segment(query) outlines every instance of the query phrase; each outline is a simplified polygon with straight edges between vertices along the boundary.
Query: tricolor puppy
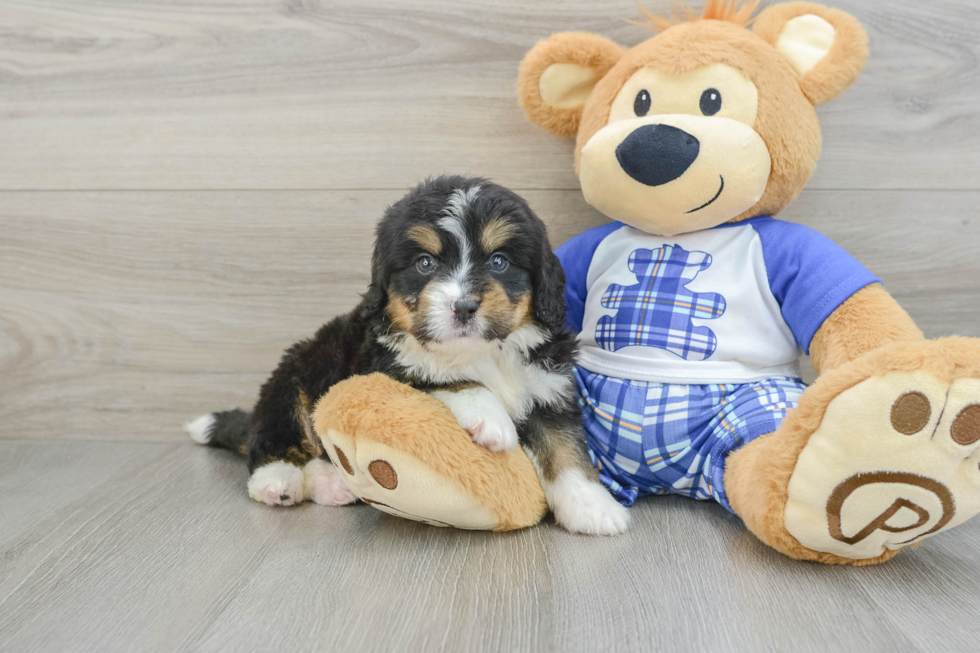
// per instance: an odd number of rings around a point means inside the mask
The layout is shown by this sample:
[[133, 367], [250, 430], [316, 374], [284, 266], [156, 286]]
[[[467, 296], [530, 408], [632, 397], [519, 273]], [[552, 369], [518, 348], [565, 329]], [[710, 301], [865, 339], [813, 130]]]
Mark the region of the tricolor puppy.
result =
[[522, 198], [504, 188], [481, 179], [442, 177], [424, 182], [388, 209], [378, 227], [369, 289], [357, 309], [324, 325], [312, 338], [289, 348], [263, 389], [251, 415], [239, 410], [209, 414], [187, 426], [196, 441], [248, 453], [251, 476], [247, 487], [252, 498], [271, 505], [293, 505], [307, 499], [326, 505], [341, 505], [355, 500], [324, 452], [311, 424], [311, 407], [332, 385], [352, 375], [381, 372], [443, 400], [476, 443], [498, 452], [522, 445], [534, 464], [557, 521], [571, 531], [613, 535], [626, 530], [627, 513], [600, 484], [586, 450], [572, 377], [576, 342], [565, 329], [564, 274], [549, 245], [545, 227]]

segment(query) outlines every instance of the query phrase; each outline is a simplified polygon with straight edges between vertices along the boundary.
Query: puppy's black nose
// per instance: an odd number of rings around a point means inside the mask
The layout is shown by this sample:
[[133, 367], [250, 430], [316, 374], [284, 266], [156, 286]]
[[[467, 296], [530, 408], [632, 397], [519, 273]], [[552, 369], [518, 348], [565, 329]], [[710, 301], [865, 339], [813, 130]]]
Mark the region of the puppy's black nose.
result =
[[632, 178], [648, 186], [658, 186], [674, 180], [681, 176], [695, 160], [699, 153], [700, 143], [694, 136], [678, 128], [669, 125], [656, 124], [642, 126], [630, 133], [616, 149], [616, 156], [623, 170]]
[[474, 317], [480, 305], [478, 301], [474, 299], [464, 299], [456, 301], [453, 305], [453, 308], [456, 318], [460, 323], [465, 324]]

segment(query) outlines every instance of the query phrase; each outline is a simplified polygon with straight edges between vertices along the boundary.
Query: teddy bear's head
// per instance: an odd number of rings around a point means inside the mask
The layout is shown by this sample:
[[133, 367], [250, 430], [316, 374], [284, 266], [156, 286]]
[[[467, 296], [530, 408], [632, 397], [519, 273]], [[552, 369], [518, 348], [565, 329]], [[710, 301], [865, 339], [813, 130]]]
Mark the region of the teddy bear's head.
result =
[[737, 7], [735, 0], [709, 0], [701, 15], [674, 23], [650, 16], [658, 34], [627, 51], [602, 36], [584, 33], [560, 33], [538, 43], [521, 64], [518, 86], [519, 100], [531, 122], [562, 138], [576, 136], [575, 166], [586, 200], [605, 214], [644, 231], [667, 236], [709, 228], [725, 222], [777, 213], [795, 198], [814, 170], [821, 150], [821, 132], [814, 106], [835, 98], [858, 78], [867, 57], [867, 36], [857, 21], [846, 13], [804, 1], [772, 5], [751, 19], [758, 0]]

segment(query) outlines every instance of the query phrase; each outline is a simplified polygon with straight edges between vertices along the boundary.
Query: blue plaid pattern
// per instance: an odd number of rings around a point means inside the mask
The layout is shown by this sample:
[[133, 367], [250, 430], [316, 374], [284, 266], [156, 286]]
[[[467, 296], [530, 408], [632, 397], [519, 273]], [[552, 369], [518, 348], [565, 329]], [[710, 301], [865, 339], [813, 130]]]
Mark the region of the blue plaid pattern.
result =
[[717, 336], [707, 327], [694, 325], [691, 318], [716, 319], [726, 311], [726, 299], [720, 294], [694, 292], [685, 287], [698, 273], [712, 265], [712, 257], [706, 252], [688, 251], [677, 245], [666, 245], [656, 249], [637, 249], [631, 253], [628, 262], [629, 269], [636, 275], [638, 283], [630, 286], [610, 285], [600, 298], [602, 307], [619, 310], [615, 316], [603, 316], [598, 320], [595, 336], [597, 344], [608, 351], [615, 351], [624, 347], [638, 345], [664, 349], [686, 360], [700, 361], [709, 358], [717, 348]]
[[631, 505], [639, 495], [675, 493], [698, 499], [714, 499], [730, 510], [723, 484], [725, 461], [729, 453], [755, 438], [777, 430], [789, 409], [795, 407], [806, 386], [800, 379], [779, 377], [746, 384], [678, 385], [632, 381], [599, 375], [577, 367], [578, 400], [582, 410], [591, 456], [600, 473], [601, 480], [622, 504]]

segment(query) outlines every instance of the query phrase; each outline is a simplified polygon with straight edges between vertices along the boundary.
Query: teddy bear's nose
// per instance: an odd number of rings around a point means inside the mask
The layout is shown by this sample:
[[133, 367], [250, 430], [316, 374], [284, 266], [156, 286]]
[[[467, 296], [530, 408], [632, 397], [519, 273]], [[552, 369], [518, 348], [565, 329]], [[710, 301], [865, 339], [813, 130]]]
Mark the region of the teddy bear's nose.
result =
[[700, 143], [693, 135], [673, 126], [661, 124], [653, 124], [639, 127], [627, 136], [616, 149], [616, 156], [623, 170], [632, 178], [648, 186], [658, 186], [674, 180], [681, 176], [695, 160], [699, 153]]

